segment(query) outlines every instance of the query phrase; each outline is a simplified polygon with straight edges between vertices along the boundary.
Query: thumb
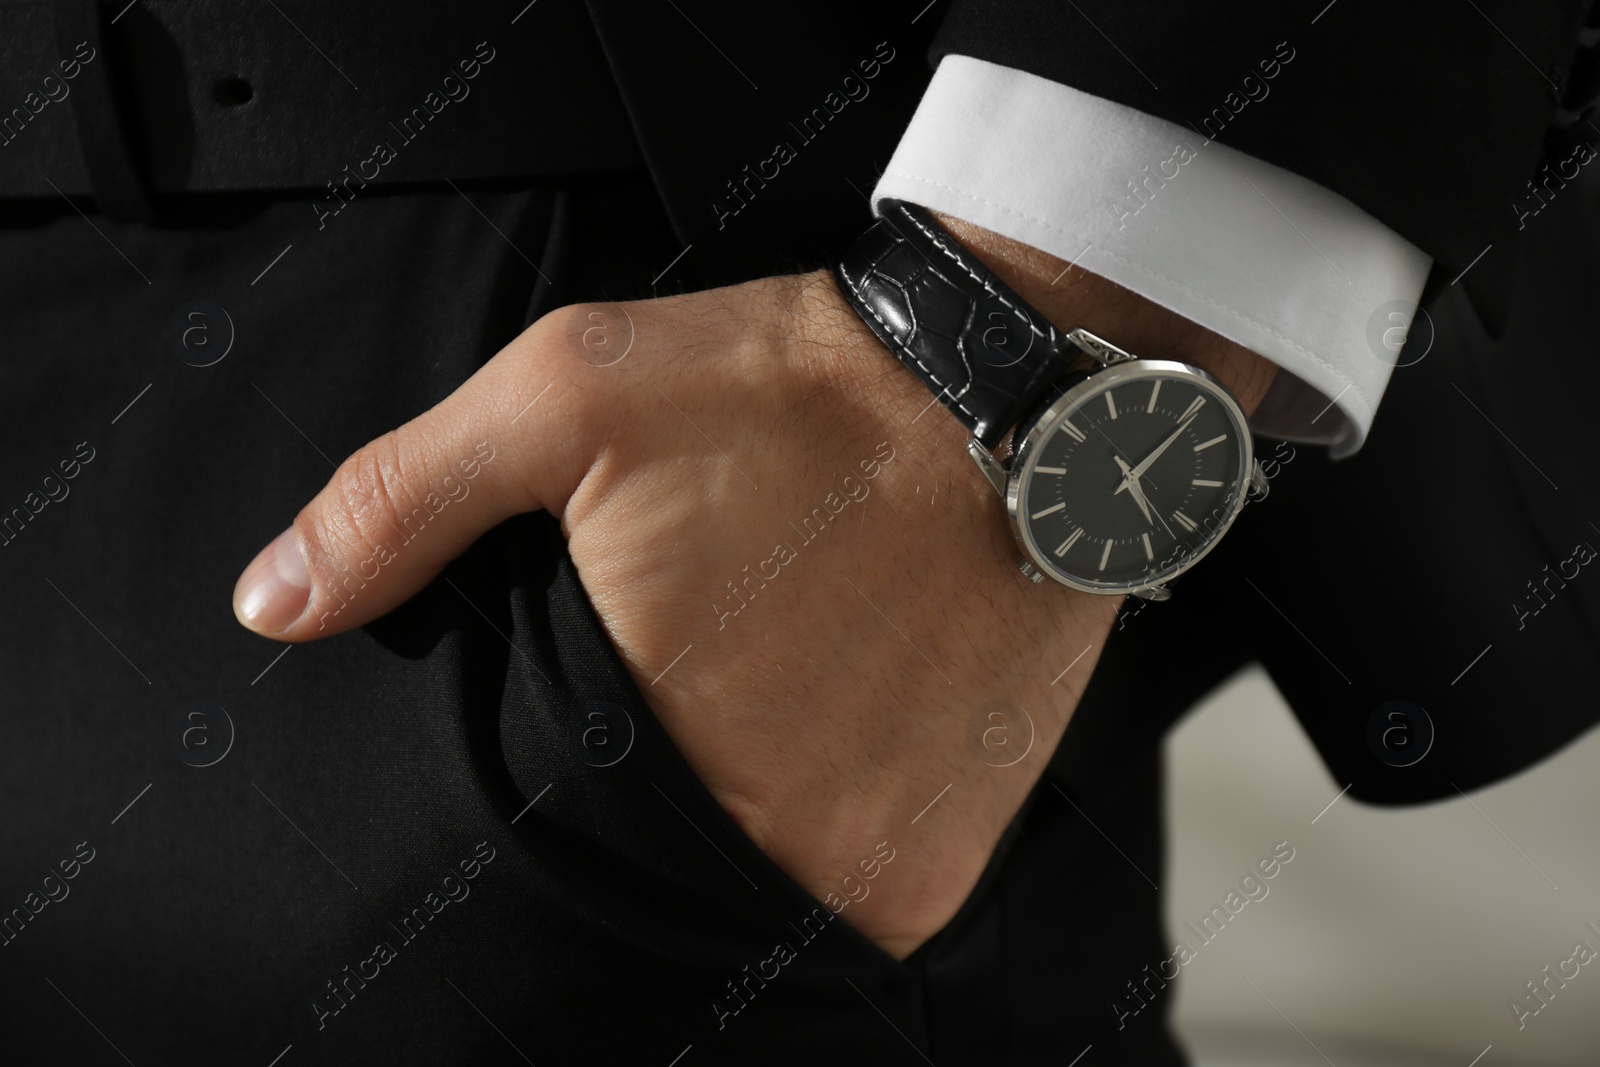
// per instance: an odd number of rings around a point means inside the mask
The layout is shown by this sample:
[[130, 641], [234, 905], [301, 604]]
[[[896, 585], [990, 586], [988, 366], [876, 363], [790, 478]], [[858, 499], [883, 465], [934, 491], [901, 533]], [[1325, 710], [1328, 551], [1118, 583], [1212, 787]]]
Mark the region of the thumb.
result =
[[512, 515], [545, 508], [559, 515], [598, 451], [593, 418], [600, 382], [592, 375], [578, 383], [557, 369], [537, 326], [500, 353], [437, 407], [366, 445], [341, 463], [327, 485], [243, 572], [234, 590], [234, 612], [243, 625], [261, 635], [292, 642], [315, 640], [362, 626], [411, 598], [485, 532]]

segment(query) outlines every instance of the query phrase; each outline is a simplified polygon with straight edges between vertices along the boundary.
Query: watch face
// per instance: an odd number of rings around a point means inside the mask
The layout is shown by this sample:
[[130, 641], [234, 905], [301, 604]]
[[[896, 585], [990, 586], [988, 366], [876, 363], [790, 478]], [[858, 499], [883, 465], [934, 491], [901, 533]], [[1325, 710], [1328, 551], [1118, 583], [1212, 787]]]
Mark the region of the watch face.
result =
[[1066, 585], [1102, 592], [1143, 590], [1174, 578], [1212, 547], [1242, 506], [1252, 452], [1243, 414], [1231, 397], [1207, 375], [1178, 362], [1132, 359], [1097, 370], [1051, 405], [1026, 433], [1014, 464], [1008, 495], [1019, 538], [1037, 566]]

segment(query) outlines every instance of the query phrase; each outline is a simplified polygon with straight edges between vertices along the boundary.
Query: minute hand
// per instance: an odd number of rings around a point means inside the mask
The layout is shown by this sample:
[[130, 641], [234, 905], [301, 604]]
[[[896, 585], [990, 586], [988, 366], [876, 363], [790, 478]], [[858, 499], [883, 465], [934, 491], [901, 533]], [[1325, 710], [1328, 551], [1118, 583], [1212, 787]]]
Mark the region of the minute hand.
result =
[[1185, 432], [1193, 418], [1192, 415], [1189, 420], [1184, 420], [1159, 446], [1137, 465], [1128, 471], [1114, 493], [1119, 493], [1128, 488], [1132, 480], [1139, 478], [1171, 445], [1179, 436]]

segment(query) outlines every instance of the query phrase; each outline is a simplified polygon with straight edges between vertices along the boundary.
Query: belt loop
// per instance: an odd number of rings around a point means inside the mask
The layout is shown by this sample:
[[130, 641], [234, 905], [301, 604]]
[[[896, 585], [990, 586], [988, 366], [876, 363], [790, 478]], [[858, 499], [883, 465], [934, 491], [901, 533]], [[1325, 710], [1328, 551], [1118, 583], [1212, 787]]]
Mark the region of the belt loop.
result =
[[55, 0], [53, 5], [56, 42], [63, 55], [71, 55], [86, 42], [99, 62], [85, 62], [72, 104], [81, 149], [97, 209], [112, 221], [150, 221], [154, 218], [150, 196], [133, 156], [133, 140], [114, 94], [116, 74], [106, 48], [102, 22], [103, 13], [98, 0]]

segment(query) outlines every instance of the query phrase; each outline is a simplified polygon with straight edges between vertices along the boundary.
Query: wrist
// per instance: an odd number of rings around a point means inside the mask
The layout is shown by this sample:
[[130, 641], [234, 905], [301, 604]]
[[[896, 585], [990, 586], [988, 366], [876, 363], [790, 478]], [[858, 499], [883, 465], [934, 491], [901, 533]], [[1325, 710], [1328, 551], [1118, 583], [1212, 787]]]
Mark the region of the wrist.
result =
[[1276, 365], [1244, 347], [1101, 276], [1079, 268], [1044, 251], [957, 218], [935, 213], [935, 218], [976, 258], [1060, 329], [1082, 327], [1141, 357], [1174, 359], [1197, 366], [1212, 374], [1232, 392], [1248, 416], [1264, 398], [1277, 370]]

